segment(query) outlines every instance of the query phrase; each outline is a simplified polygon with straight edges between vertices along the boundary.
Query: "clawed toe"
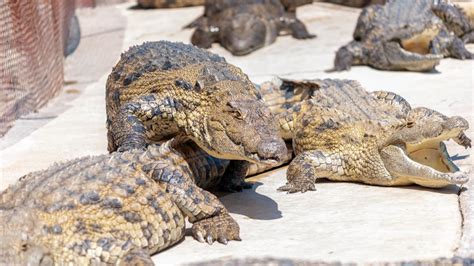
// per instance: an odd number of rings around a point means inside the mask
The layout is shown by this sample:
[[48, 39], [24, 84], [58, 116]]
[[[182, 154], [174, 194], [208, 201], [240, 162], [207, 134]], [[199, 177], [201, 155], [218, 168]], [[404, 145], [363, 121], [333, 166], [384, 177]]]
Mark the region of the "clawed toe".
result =
[[316, 188], [314, 183], [306, 182], [305, 183], [301, 183], [293, 184], [288, 183], [285, 185], [277, 189], [279, 191], [285, 191], [288, 193], [294, 193], [299, 192], [304, 193], [307, 191], [316, 191]]
[[230, 240], [240, 241], [239, 231], [240, 231], [239, 227], [235, 220], [228, 214], [223, 214], [221, 215], [201, 220], [193, 224], [192, 230], [194, 238], [198, 241], [203, 243], [207, 242], [210, 246], [216, 241], [222, 244], [227, 244]]

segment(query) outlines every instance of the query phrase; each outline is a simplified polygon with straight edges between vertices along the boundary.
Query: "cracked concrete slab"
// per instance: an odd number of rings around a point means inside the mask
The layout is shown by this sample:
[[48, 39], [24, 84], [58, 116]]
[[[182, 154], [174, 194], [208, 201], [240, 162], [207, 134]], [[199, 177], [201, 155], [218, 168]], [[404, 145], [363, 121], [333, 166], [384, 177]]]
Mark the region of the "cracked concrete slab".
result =
[[[292, 195], [276, 192], [276, 188], [285, 183], [285, 167], [253, 178], [254, 188], [241, 193], [224, 195], [220, 198], [241, 226], [242, 242], [230, 242], [227, 246], [216, 244], [210, 246], [196, 242], [189, 236], [180, 244], [154, 256], [154, 261], [160, 264], [204, 263], [215, 260], [233, 265], [231, 261], [244, 261], [248, 258], [258, 258], [261, 264], [263, 258], [283, 259], [276, 262], [312, 261], [373, 262], [390, 261], [429, 260], [456, 255], [469, 256], [473, 251], [473, 181], [465, 187], [458, 198], [459, 188], [452, 186], [438, 191], [415, 186], [395, 188], [377, 187], [351, 183], [321, 182], [317, 184], [318, 191]], [[202, 13], [202, 7], [161, 10], [140, 10], [128, 9], [133, 4], [124, 4], [114, 7], [80, 10], [79, 19], [93, 23], [83, 29], [83, 34], [95, 40], [81, 42], [82, 56], [68, 62], [67, 80], [77, 80], [77, 93], [67, 101], [67, 108], [50, 111], [51, 117], [44, 123], [23, 130], [28, 133], [16, 138], [0, 140], [0, 189], [4, 188], [25, 173], [45, 168], [55, 161], [106, 152], [106, 144], [104, 91], [107, 74], [122, 50], [144, 41], [165, 39], [188, 42], [192, 31], [181, 28]], [[331, 68], [335, 50], [351, 39], [352, 30], [360, 10], [320, 3], [299, 8], [298, 15], [318, 37], [313, 40], [299, 41], [287, 36], [278, 38], [276, 43], [245, 57], [234, 57], [216, 44], [210, 50], [226, 57], [228, 61], [242, 68], [254, 82], [262, 82], [277, 76], [292, 78], [343, 78], [356, 79], [368, 90], [390, 90], [402, 95], [414, 106], [427, 106], [449, 115], [465, 116], [473, 126], [473, 62], [444, 59], [435, 73], [382, 72], [366, 67], [355, 67], [349, 72], [327, 74], [324, 70]], [[463, 149], [449, 141], [448, 149], [462, 170], [472, 169], [472, 151]], [[53, 108], [66, 103], [59, 97], [48, 108]], [[107, 25], [107, 31], [94, 26], [93, 21]], [[39, 110], [39, 114], [49, 113], [47, 108]], [[466, 134], [473, 138], [471, 129]]]

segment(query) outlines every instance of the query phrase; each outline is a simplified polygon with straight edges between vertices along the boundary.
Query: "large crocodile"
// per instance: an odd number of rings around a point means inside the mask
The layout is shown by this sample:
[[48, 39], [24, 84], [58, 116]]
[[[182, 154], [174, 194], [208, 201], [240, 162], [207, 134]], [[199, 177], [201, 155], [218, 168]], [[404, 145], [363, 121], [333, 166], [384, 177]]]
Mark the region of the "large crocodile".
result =
[[277, 35], [289, 33], [295, 38], [300, 39], [314, 38], [315, 35], [310, 34], [303, 23], [296, 16], [295, 7], [312, 2], [309, 0], [289, 1], [281, 0], [206, 0], [204, 15], [200, 17], [187, 27], [197, 27], [191, 38], [192, 43], [203, 48], [210, 48], [213, 42], [218, 42], [225, 48], [235, 55], [245, 55], [272, 43], [276, 41]]
[[388, 70], [432, 71], [442, 58], [448, 56], [460, 59], [469, 59], [473, 56], [465, 47], [464, 42], [469, 40], [472, 33], [472, 29], [468, 19], [459, 8], [445, 1], [421, 0], [414, 1], [410, 0], [392, 0], [383, 5], [373, 5], [366, 8], [360, 14], [353, 36], [354, 40], [337, 51], [335, 62], [335, 70], [341, 71], [350, 69], [352, 65], [369, 65], [377, 69]]
[[[191, 45], [163, 41], [146, 43], [131, 48], [121, 56], [120, 60], [114, 68], [107, 81], [106, 99], [108, 138], [108, 148], [110, 152], [117, 150], [124, 151], [136, 148], [143, 149], [149, 144], [159, 142], [178, 135], [185, 136], [183, 144], [188, 138], [210, 155], [216, 158], [233, 161], [219, 163], [226, 171], [223, 187], [234, 190], [246, 185], [242, 179], [248, 164], [238, 160], [269, 164], [276, 164], [286, 156], [287, 150], [284, 142], [279, 135], [275, 118], [264, 104], [260, 94], [254, 85], [240, 69], [226, 62], [223, 58]], [[203, 177], [199, 180], [216, 181], [208, 177]]]
[[417, 184], [428, 187], [441, 187], [451, 184], [462, 184], [468, 181], [468, 175], [460, 170], [451, 160], [443, 142], [450, 139], [466, 148], [471, 147], [471, 141], [463, 132], [468, 129], [468, 121], [458, 116], [448, 117], [436, 111], [424, 107], [412, 108], [407, 101], [400, 96], [390, 92], [378, 91], [370, 93], [366, 91], [355, 81], [343, 80], [318, 80], [298, 81], [284, 80], [281, 93], [287, 95], [289, 100], [279, 108], [283, 108], [294, 100], [301, 101], [290, 105], [285, 115], [280, 118], [281, 124], [290, 130], [296, 156], [290, 164], [287, 173], [288, 183], [280, 189], [291, 192], [314, 190], [316, 180], [320, 178], [341, 181], [353, 181], [386, 186]]
[[174, 149], [173, 139], [160, 146], [151, 145], [145, 150], [136, 150], [91, 157], [85, 157], [53, 165], [48, 169], [28, 174], [0, 194], [0, 265], [154, 265], [149, 256], [178, 242], [184, 237], [186, 216], [192, 224], [192, 234], [197, 240], [211, 244], [216, 240], [225, 244], [230, 240], [239, 240], [239, 227], [216, 197], [196, 186], [190, 169], [186, 162], [182, 160], [183, 154]]

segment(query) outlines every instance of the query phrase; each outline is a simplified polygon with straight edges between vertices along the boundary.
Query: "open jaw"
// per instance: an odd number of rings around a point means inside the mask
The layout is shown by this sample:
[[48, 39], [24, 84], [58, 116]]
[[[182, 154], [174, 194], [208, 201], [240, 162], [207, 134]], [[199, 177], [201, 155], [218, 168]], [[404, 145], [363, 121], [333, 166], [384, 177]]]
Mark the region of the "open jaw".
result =
[[394, 39], [386, 44], [385, 47], [388, 53], [388, 60], [393, 64], [406, 69], [414, 71], [428, 71], [434, 69], [435, 66], [438, 65], [443, 56], [442, 54], [432, 54], [431, 51], [432, 42], [439, 33], [439, 29], [435, 27], [431, 27], [427, 26], [423, 31], [412, 35], [410, 37], [401, 39]]
[[390, 174], [392, 178], [389, 182], [389, 185], [404, 185], [417, 184], [425, 187], [436, 188], [440, 188], [452, 184], [463, 184], [469, 181], [469, 177], [468, 173], [461, 171], [451, 160], [443, 141], [449, 139], [440, 137], [426, 140], [415, 144], [395, 145], [391, 145], [387, 146], [381, 150], [381, 156], [386, 169]]
[[450, 156], [443, 141], [432, 140], [430, 141], [426, 141], [419, 144], [407, 144], [406, 147], [407, 156], [414, 161], [421, 164], [432, 168], [440, 172], [447, 173], [453, 173], [459, 171], [459, 168], [455, 165]]
[[443, 56], [442, 54], [430, 54], [432, 53], [423, 54], [406, 50], [399, 42], [395, 41], [391, 41], [384, 44], [384, 48], [387, 59], [395, 68], [400, 69], [404, 69], [412, 71], [430, 71], [434, 69], [436, 65], [438, 65]]
[[471, 147], [470, 140], [464, 133], [464, 130], [456, 129], [442, 136], [425, 140], [417, 143], [406, 143], [405, 146], [407, 156], [412, 160], [418, 163], [443, 173], [454, 173], [460, 171], [459, 169], [451, 159], [444, 142], [450, 139], [454, 140], [466, 148]]

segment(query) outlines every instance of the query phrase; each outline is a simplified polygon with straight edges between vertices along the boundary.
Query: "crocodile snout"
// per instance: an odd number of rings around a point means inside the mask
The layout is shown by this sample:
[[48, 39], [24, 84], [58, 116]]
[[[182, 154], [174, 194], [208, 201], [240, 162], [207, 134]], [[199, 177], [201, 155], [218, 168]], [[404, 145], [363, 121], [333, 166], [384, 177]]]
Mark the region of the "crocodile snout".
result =
[[285, 143], [282, 139], [278, 139], [280, 140], [263, 141], [259, 144], [257, 153], [260, 158], [262, 163], [271, 164], [275, 164], [279, 163], [286, 158], [288, 152]]

